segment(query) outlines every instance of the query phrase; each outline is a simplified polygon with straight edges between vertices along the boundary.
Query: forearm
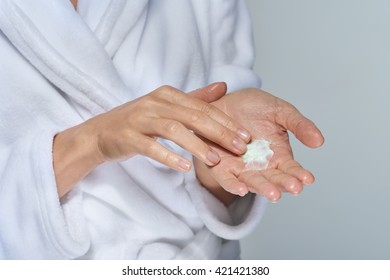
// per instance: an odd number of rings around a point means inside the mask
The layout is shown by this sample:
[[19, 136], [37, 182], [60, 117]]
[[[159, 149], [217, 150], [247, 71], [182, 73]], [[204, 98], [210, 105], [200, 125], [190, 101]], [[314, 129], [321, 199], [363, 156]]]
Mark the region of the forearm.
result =
[[197, 135], [201, 135], [204, 139], [215, 142], [222, 147], [235, 154], [240, 154], [244, 151], [245, 143], [248, 139], [248, 133], [234, 122], [230, 117], [215, 107], [204, 101], [201, 98], [211, 101], [218, 97], [226, 92], [226, 85], [222, 83], [216, 83], [198, 90], [189, 95], [166, 85], [142, 97], [122, 105], [108, 112], [92, 118], [84, 123], [61, 132], [55, 137], [53, 147], [53, 161], [59, 196], [63, 196], [86, 175], [104, 161], [123, 161], [137, 154], [151, 158], [178, 171], [188, 171], [192, 164], [186, 159], [160, 145], [155, 139], [159, 137], [171, 140], [181, 146], [207, 165], [213, 166], [220, 161], [219, 155]]

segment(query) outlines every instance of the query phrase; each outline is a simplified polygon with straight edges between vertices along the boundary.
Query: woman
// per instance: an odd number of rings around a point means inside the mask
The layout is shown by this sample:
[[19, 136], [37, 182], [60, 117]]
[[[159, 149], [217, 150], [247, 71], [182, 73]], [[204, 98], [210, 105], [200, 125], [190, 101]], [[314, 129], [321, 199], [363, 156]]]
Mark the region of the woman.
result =
[[[44, 0], [38, 1], [8, 0], [0, 3], [1, 52], [0, 81], [0, 119], [0, 258], [57, 259], [93, 258], [162, 259], [177, 258], [206, 259], [239, 257], [238, 240], [250, 232], [258, 223], [263, 213], [266, 199], [277, 201], [284, 190], [298, 195], [304, 185], [314, 182], [313, 176], [293, 160], [286, 130], [291, 130], [299, 140], [311, 147], [321, 146], [323, 139], [320, 131], [291, 105], [259, 90], [260, 81], [252, 69], [254, 54], [249, 16], [244, 1], [167, 1], [81, 0], [77, 2]], [[241, 157], [250, 139], [268, 139], [274, 154], [266, 171], [246, 170]], [[231, 93], [225, 96], [226, 86]]]

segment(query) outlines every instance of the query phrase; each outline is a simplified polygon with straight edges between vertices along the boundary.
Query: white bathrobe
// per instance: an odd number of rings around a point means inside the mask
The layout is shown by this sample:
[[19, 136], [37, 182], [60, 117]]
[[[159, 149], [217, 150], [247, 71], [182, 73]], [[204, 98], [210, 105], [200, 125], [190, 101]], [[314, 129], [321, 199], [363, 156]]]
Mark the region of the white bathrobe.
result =
[[[103, 164], [81, 181], [73, 190], [60, 200], [57, 195], [52, 156], [52, 142], [55, 134], [123, 103], [143, 95], [164, 84], [172, 85], [186, 92], [216, 81], [227, 81], [229, 91], [247, 87], [260, 87], [260, 80], [252, 70], [254, 52], [249, 15], [244, 1], [208, 0], [79, 0], [77, 13], [68, 0], [0, 0], [0, 259], [192, 259], [239, 258], [238, 240], [250, 233], [260, 220], [264, 211], [265, 199], [251, 194], [238, 199], [227, 209], [197, 181], [194, 171], [185, 174], [174, 171], [146, 157], [136, 156], [124, 162]], [[171, 142], [160, 140], [164, 145], [190, 159], [191, 155]]]

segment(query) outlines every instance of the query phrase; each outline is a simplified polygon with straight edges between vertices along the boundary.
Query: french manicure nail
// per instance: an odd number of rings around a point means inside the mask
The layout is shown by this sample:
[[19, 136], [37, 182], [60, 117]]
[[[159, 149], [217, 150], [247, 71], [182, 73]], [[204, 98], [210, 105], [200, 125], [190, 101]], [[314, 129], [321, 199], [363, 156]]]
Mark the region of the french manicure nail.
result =
[[216, 83], [213, 83], [209, 85], [209, 89], [210, 91], [214, 91], [216, 88], [220, 86], [220, 83], [218, 82], [214, 82]]
[[237, 133], [240, 138], [244, 140], [248, 140], [250, 138], [250, 134], [247, 130], [243, 129], [241, 129], [241, 128], [237, 130]]
[[184, 171], [186, 171], [190, 170], [191, 166], [191, 163], [187, 161], [181, 159], [180, 161], [179, 159], [179, 168]]
[[211, 150], [210, 150], [207, 155], [207, 159], [213, 164], [218, 164], [220, 161], [220, 156], [215, 151]]
[[246, 149], [246, 143], [241, 140], [242, 139], [235, 138], [233, 141], [233, 146], [240, 151], [245, 151]]
[[271, 191], [268, 195], [268, 200], [272, 203], [277, 203], [279, 201], [280, 197], [278, 197], [276, 193], [273, 191]]
[[239, 187], [238, 191], [238, 195], [242, 197], [246, 195], [248, 193], [247, 188], [246, 188], [242, 186], [240, 187]]

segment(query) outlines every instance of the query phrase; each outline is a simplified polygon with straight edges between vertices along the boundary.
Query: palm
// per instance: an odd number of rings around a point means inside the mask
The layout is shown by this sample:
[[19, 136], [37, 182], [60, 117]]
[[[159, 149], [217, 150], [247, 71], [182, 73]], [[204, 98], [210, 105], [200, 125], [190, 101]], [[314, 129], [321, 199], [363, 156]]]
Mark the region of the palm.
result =
[[[217, 107], [251, 132], [252, 139], [265, 139], [269, 141], [274, 154], [270, 161], [267, 169], [260, 171], [246, 170], [242, 159], [214, 144], [210, 143], [220, 154], [222, 160], [217, 166], [210, 168], [216, 180], [227, 190], [234, 193], [238, 181], [245, 184], [248, 190], [261, 194], [272, 200], [279, 200], [282, 190], [297, 194], [302, 190], [304, 184], [311, 184], [314, 180], [312, 174], [300, 166], [294, 159], [289, 141], [288, 130], [292, 131], [303, 143], [311, 147], [321, 146], [323, 140], [322, 135], [312, 122], [302, 116], [292, 105], [265, 92], [255, 89], [247, 89], [227, 95], [212, 104]], [[234, 184], [233, 175], [239, 180]]]

